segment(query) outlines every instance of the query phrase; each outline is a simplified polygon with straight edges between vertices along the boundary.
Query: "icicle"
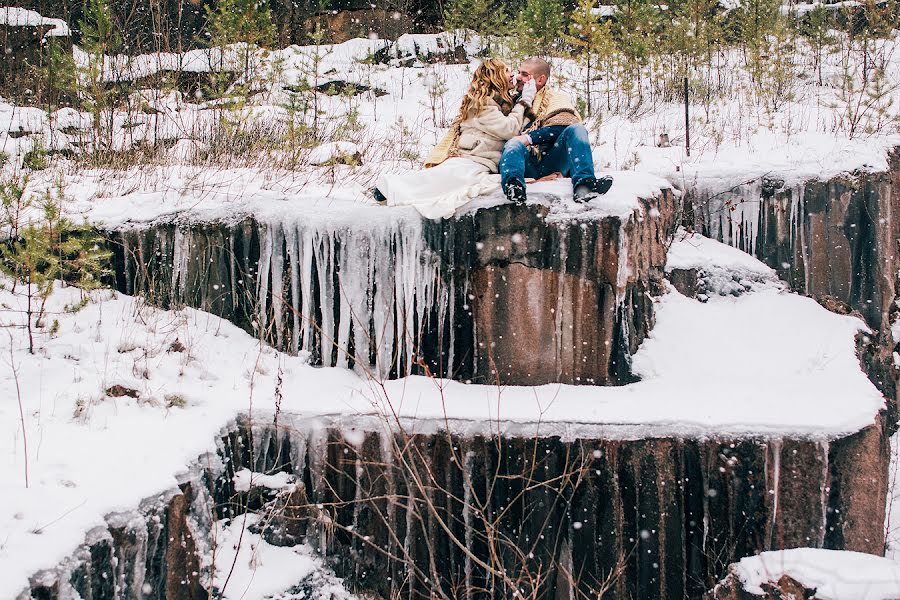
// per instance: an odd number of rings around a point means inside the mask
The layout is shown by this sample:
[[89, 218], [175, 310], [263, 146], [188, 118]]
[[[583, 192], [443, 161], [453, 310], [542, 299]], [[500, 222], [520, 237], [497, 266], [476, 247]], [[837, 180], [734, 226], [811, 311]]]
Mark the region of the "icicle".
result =
[[186, 300], [186, 293], [191, 246], [191, 234], [190, 230], [183, 230], [177, 227], [174, 234], [171, 288], [172, 292], [172, 296], [175, 301], [180, 303]]
[[[806, 221], [805, 197], [801, 196], [799, 200], [798, 214], [799, 222], [799, 236], [801, 251], [801, 259], [803, 264], [804, 274], [804, 286], [803, 293], [810, 293], [810, 277], [809, 248], [806, 239], [806, 229], [805, 225]], [[805, 188], [803, 194], [805, 195]]]
[[268, 300], [268, 279], [270, 271], [270, 266], [272, 254], [272, 240], [267, 227], [261, 226], [259, 231], [260, 241], [260, 254], [259, 263], [257, 271], [258, 279], [258, 291], [257, 300], [258, 304], [257, 317], [257, 334], [264, 337], [268, 321], [267, 314]]
[[300, 288], [301, 300], [300, 311], [302, 320], [303, 332], [302, 347], [304, 351], [311, 352], [314, 338], [314, 323], [312, 291], [313, 240], [309, 232], [304, 229], [299, 231], [298, 249], [301, 262], [301, 273]]
[[773, 480], [771, 493], [773, 497], [772, 520], [772, 527], [773, 537], [777, 535], [777, 521], [780, 486], [780, 462], [782, 446], [781, 440], [773, 440], [771, 444], [773, 460], [773, 469], [772, 478]]
[[273, 226], [270, 237], [271, 253], [270, 265], [271, 269], [271, 291], [273, 318], [276, 336], [276, 347], [284, 348], [283, 340], [284, 280], [284, 238], [281, 226]]
[[393, 316], [396, 310], [396, 306], [393, 302], [395, 283], [395, 273], [390, 264], [390, 237], [386, 243], [373, 248], [374, 255], [372, 262], [374, 272], [372, 278], [376, 286], [375, 292], [372, 299], [373, 307], [374, 341], [376, 345], [376, 372], [380, 375], [386, 375], [390, 370], [394, 348], [395, 328]]
[[[261, 227], [258, 291], [260, 306], [259, 327], [265, 329], [272, 321], [279, 346], [295, 351], [312, 351], [318, 328], [322, 365], [348, 367], [352, 358], [356, 367], [367, 371], [374, 365], [376, 375], [386, 376], [396, 364], [398, 373], [408, 374], [423, 331], [432, 318], [445, 319], [449, 301], [440, 276], [439, 262], [426, 247], [420, 218], [411, 218], [376, 224], [371, 227], [336, 227], [330, 222], [320, 224], [301, 222]], [[293, 312], [291, 337], [284, 336], [284, 287], [289, 287]], [[352, 342], [354, 350], [352, 357], [347, 354]], [[318, 277], [314, 287], [313, 270]], [[314, 299], [314, 288], [319, 292]]]
[[821, 496], [821, 521], [817, 548], [823, 548], [827, 529], [827, 514], [829, 494], [830, 489], [829, 484], [830, 479], [829, 474], [829, 456], [830, 444], [826, 439], [825, 441], [820, 441], [817, 445], [821, 453], [822, 459], [822, 481], [820, 490]]
[[[127, 293], [132, 294], [136, 294], [138, 290], [135, 290], [132, 279], [131, 258], [132, 251], [129, 241], [127, 231], [120, 234], [121, 243], [123, 251], [123, 262], [125, 281], [125, 288]], [[142, 261], [141, 264], [147, 264]]]
[[625, 228], [624, 220], [620, 226], [618, 245], [618, 260], [616, 290], [616, 301], [617, 305], [621, 305], [625, 298], [625, 294], [630, 274], [629, 259], [628, 237]]
[[565, 268], [568, 249], [567, 228], [561, 227], [559, 233], [559, 257], [560, 267], [558, 275], [558, 287], [554, 317], [554, 350], [555, 354], [554, 358], [557, 369], [557, 380], [562, 380], [563, 366], [562, 358], [563, 354], [563, 314], [567, 307], [567, 303], [564, 297], [564, 292], [566, 284], [566, 277]]
[[796, 249], [796, 238], [798, 230], [798, 218], [800, 198], [803, 192], [803, 186], [800, 184], [791, 197], [791, 204], [789, 222], [789, 245], [792, 259], [795, 255]]
[[470, 483], [473, 471], [473, 465], [475, 453], [471, 450], [466, 452], [464, 467], [466, 475], [463, 481], [464, 488], [463, 509], [463, 517], [465, 532], [465, 543], [468, 551], [465, 557], [465, 563], [464, 568], [466, 587], [467, 591], [473, 589], [472, 578], [472, 565], [470, 554], [474, 552], [474, 533], [472, 519], [472, 509], [473, 495]]
[[[306, 446], [309, 450], [308, 457], [311, 485], [312, 490], [307, 490], [310, 501], [318, 504], [327, 491], [327, 485], [325, 481], [326, 458], [325, 453], [327, 448], [328, 434], [327, 430], [319, 424], [313, 424], [309, 432], [309, 440]], [[322, 521], [328, 515], [320, 510], [320, 518], [311, 522], [310, 542], [314, 539], [314, 535], [318, 534], [319, 542], [319, 552], [324, 558], [328, 552], [328, 524]]]
[[250, 428], [250, 440], [253, 462], [249, 467], [253, 471], [259, 473], [268, 473], [270, 467], [267, 463], [267, 458], [270, 453], [270, 448], [273, 443], [273, 437], [275, 434], [275, 428], [269, 426], [268, 422], [264, 424], [252, 424]]
[[320, 325], [321, 335], [321, 342], [322, 364], [327, 367], [334, 366], [332, 358], [332, 348], [334, 341], [333, 315], [334, 299], [333, 271], [334, 267], [333, 258], [333, 239], [329, 233], [318, 235], [313, 247], [319, 279], [320, 301], [322, 320]]
[[290, 351], [296, 355], [299, 350], [299, 345], [301, 333], [300, 302], [300, 278], [299, 267], [300, 251], [297, 233], [297, 229], [292, 226], [286, 226], [284, 231], [285, 235], [285, 244], [288, 257], [292, 316], [292, 323]]
[[[364, 470], [359, 452], [357, 452], [355, 464], [355, 491], [353, 507], [352, 526], [351, 532], [359, 532], [359, 516], [364, 503], [363, 492], [361, 483], [364, 476]], [[369, 552], [370, 550], [360, 543], [363, 552]], [[359, 567], [359, 562], [357, 562], [357, 570]], [[357, 571], [357, 576], [359, 575], [359, 571]]]
[[[339, 317], [337, 325], [337, 357], [336, 366], [346, 368], [348, 365], [348, 354], [350, 347], [350, 332], [353, 319], [348, 292], [352, 285], [352, 276], [347, 278], [348, 283], [346, 286], [341, 275], [346, 269], [341, 268], [338, 273], [339, 291], [338, 289], [339, 303]], [[342, 253], [346, 254], [346, 250], [341, 248]]]
[[239, 296], [237, 289], [237, 270], [235, 250], [235, 239], [236, 235], [229, 235], [228, 238], [229, 250], [228, 254], [230, 287], [230, 302], [232, 311], [236, 313], [238, 309]]
[[455, 342], [455, 338], [454, 334], [456, 329], [455, 312], [456, 301], [455, 300], [455, 275], [453, 270], [451, 270], [449, 287], [444, 289], [444, 300], [441, 309], [442, 318], [438, 320], [441, 324], [441, 331], [448, 331], [449, 339], [449, 347], [445, 371], [446, 374], [454, 374]]
[[[391, 361], [394, 350], [394, 305], [392, 301], [395, 282], [393, 268], [381, 269], [376, 268], [372, 276], [376, 286], [375, 292], [372, 297], [372, 316], [375, 336], [374, 341], [376, 345], [375, 360], [375, 370], [380, 375], [386, 375], [391, 367]], [[378, 254], [372, 262], [373, 266], [385, 261], [389, 264], [385, 265], [390, 267], [390, 256], [383, 256], [390, 251], [388, 238], [387, 244], [372, 250]]]
[[290, 444], [290, 452], [291, 450], [290, 460], [293, 473], [297, 476], [298, 480], [302, 480], [302, 476], [307, 460], [307, 437], [305, 433], [301, 431], [296, 427], [291, 426], [287, 428]]

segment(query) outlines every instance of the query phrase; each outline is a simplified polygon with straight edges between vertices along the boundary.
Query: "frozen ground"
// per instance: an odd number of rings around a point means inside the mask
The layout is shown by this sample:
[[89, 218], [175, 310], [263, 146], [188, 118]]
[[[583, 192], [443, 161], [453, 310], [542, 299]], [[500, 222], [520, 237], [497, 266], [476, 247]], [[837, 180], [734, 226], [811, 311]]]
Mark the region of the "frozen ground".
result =
[[[2, 394], [11, 401], [0, 406], [0, 477], [3, 501], [0, 506], [0, 597], [11, 597], [23, 588], [29, 575], [66, 557], [109, 512], [133, 508], [144, 498], [175, 486], [175, 477], [212, 446], [217, 432], [240, 413], [271, 419], [277, 379], [281, 378], [282, 412], [300, 418], [386, 426], [394, 413], [410, 429], [436, 429], [446, 421], [461, 432], [630, 438], [650, 436], [720, 436], [834, 438], [871, 424], [884, 401], [859, 368], [853, 336], [864, 326], [856, 318], [831, 314], [813, 301], [769, 287], [737, 297], [713, 295], [705, 304], [670, 292], [659, 301], [656, 327], [635, 356], [634, 368], [644, 381], [619, 388], [553, 385], [530, 388], [479, 386], [415, 377], [381, 383], [340, 368], [310, 368], [303, 359], [271, 350], [228, 322], [195, 310], [160, 311], [130, 297], [99, 291], [79, 312], [70, 312], [81, 296], [72, 287], [57, 290], [48, 303], [45, 327], [36, 334], [36, 355], [28, 355], [26, 331], [22, 327], [22, 297], [12, 294], [7, 283], [0, 295], [9, 350], [2, 358]], [[115, 385], [133, 390], [138, 397], [112, 396]]]

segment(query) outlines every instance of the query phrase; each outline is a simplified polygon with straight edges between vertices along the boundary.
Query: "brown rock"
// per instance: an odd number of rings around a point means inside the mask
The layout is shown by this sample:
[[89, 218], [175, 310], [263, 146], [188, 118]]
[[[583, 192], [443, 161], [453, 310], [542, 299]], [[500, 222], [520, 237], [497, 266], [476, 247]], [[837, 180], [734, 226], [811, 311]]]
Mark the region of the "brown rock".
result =
[[104, 393], [108, 396], [117, 398], [126, 396], [134, 399], [140, 398], [140, 391], [118, 384], [114, 384], [106, 389]]
[[697, 269], [673, 269], [667, 273], [667, 278], [677, 291], [683, 295], [690, 298], [696, 298], [699, 288], [699, 275]]
[[184, 484], [181, 493], [173, 497], [169, 505], [166, 516], [168, 541], [165, 553], [165, 600], [199, 600], [208, 598], [208, 594], [200, 584], [200, 565], [195, 542], [187, 520], [190, 510], [190, 503], [192, 495], [191, 484]]
[[705, 596], [707, 600], [810, 600], [815, 598], [816, 588], [808, 588], [787, 575], [782, 575], [777, 582], [766, 582], [760, 586], [763, 591], [763, 595], [753, 594], [745, 590], [738, 577], [731, 573], [709, 593]]

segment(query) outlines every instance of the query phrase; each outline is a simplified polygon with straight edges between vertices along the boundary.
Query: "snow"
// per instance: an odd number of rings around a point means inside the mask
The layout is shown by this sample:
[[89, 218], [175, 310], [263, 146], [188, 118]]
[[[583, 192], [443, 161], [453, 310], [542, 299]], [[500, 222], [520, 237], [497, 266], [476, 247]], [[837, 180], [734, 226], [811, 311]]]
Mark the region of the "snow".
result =
[[361, 153], [359, 148], [355, 143], [337, 141], [339, 142], [331, 142], [318, 146], [310, 151], [308, 158], [310, 164], [316, 166], [321, 166], [340, 158], [348, 156], [353, 156]]
[[270, 475], [252, 472], [248, 469], [244, 468], [239, 471], [234, 475], [233, 479], [235, 490], [245, 492], [254, 487], [261, 487], [273, 490], [280, 490], [291, 486], [294, 482], [294, 476], [285, 472], [280, 472]]
[[762, 583], [777, 582], [782, 575], [787, 575], [806, 587], [816, 589], [815, 597], [824, 600], [881, 600], [900, 597], [900, 564], [889, 559], [862, 553], [809, 548], [799, 548], [776, 551], [764, 552], [757, 556], [742, 558], [733, 568], [748, 593], [763, 595]]
[[[280, 547], [269, 544], [260, 535], [247, 530], [259, 522], [261, 516], [247, 513], [230, 521], [220, 521], [214, 524], [213, 538], [215, 542], [214, 584], [220, 591], [220, 598], [236, 600], [250, 600], [300, 598], [307, 600], [349, 600], [353, 597], [336, 577], [322, 576], [326, 569], [321, 558], [307, 545], [291, 547]], [[308, 593], [295, 595], [287, 592], [300, 583], [307, 583]], [[208, 556], [206, 566], [212, 563], [212, 556]]]
[[[845, 129], [846, 98], [841, 96], [837, 85], [844, 70], [838, 54], [824, 56], [823, 86], [801, 77], [777, 109], [748, 103], [743, 93], [747, 75], [741, 71], [739, 54], [724, 55], [725, 71], [733, 80], [733, 96], [702, 103], [699, 97], [691, 107], [691, 156], [684, 150], [684, 107], [679, 103], [658, 103], [633, 109], [620, 108], [622, 89], [614, 76], [595, 83], [591, 95], [596, 114], [586, 122], [592, 138], [595, 167], [599, 174], [615, 173], [617, 181], [611, 193], [617, 195], [622, 171], [664, 180], [695, 197], [712, 197], [707, 214], [714, 236], [736, 246], [740, 241], [729, 229], [739, 223], [748, 237], [754, 230], [762, 178], [778, 179], [788, 188], [858, 170], [881, 171], [887, 169], [887, 151], [900, 143], [899, 132], [864, 118], [853, 138]], [[473, 59], [463, 64], [375, 63], [370, 59], [381, 51], [396, 58], [446, 50], [462, 43], [471, 57], [482, 47], [478, 37], [462, 31], [437, 34], [408, 34], [395, 41], [356, 39], [337, 45], [293, 46], [266, 54], [250, 48], [251, 62], [260, 65], [262, 91], [231, 116], [233, 120], [252, 118], [254, 125], [274, 135], [287, 135], [289, 125], [304, 122], [304, 113], [287, 111], [298, 88], [334, 80], [385, 91], [385, 96], [369, 91], [353, 97], [318, 95], [319, 130], [324, 144], [355, 144], [363, 153], [363, 166], [336, 172], [319, 168], [318, 152], [301, 151], [292, 166], [294, 178], [311, 185], [304, 197], [362, 195], [381, 173], [415, 168], [451, 123], [477, 61]], [[132, 106], [148, 106], [158, 112], [150, 115], [116, 114], [113, 146], [123, 149], [145, 141], [184, 140], [202, 143], [218, 129], [216, 111], [225, 101], [140, 90]], [[224, 49], [193, 50], [180, 55], [163, 53], [129, 57], [107, 57], [103, 71], [108, 80], [141, 78], [163, 70], [204, 72], [220, 65], [229, 70], [237, 69], [248, 48], [238, 45]], [[39, 108], [23, 109], [0, 105], [0, 138], [20, 128], [43, 137], [44, 146], [78, 151], [86, 140], [61, 131], [69, 123], [89, 124], [90, 115], [50, 119]], [[578, 98], [585, 99], [584, 70], [573, 60], [554, 60], [553, 81]], [[896, 40], [878, 41], [885, 58], [888, 82], [900, 77], [900, 52], [894, 51]], [[5, 151], [18, 158], [33, 147], [35, 139], [0, 139]], [[271, 172], [283, 158], [275, 151], [257, 156], [258, 164], [246, 164]], [[143, 193], [147, 174], [122, 176], [122, 185]], [[170, 152], [172, 168], [196, 161], [196, 152]], [[62, 178], [66, 184], [81, 176], [63, 168]], [[655, 146], [661, 132], [672, 140], [669, 147]], [[360, 126], [354, 133], [345, 129], [350, 115]], [[73, 50], [78, 64], [86, 64], [88, 57], [78, 49]], [[156, 200], [178, 202], [177, 194], [168, 193]], [[55, 181], [61, 173], [47, 172], [46, 181]], [[160, 214], [175, 212], [172, 206], [161, 206]], [[593, 206], [610, 206], [611, 197]], [[703, 75], [708, 78], [722, 75], [716, 71]]]
[[[335, 164], [333, 177], [343, 182], [340, 186], [330, 185], [308, 176], [257, 169], [213, 169], [201, 167], [140, 168], [113, 179], [103, 172], [87, 171], [69, 177], [67, 191], [72, 201], [68, 205], [69, 212], [111, 229], [136, 226], [162, 220], [176, 219], [183, 223], [224, 220], [234, 222], [251, 215], [263, 222], [286, 227], [291, 223], [301, 221], [324, 230], [350, 227], [362, 232], [394, 223], [422, 220], [417, 211], [408, 207], [389, 207], [376, 203], [370, 196], [364, 183], [354, 180], [351, 167]], [[548, 221], [595, 220], [610, 217], [624, 219], [641, 208], [637, 199], [657, 197], [662, 189], [671, 189], [671, 184], [659, 177], [627, 171], [609, 173], [615, 181], [609, 192], [585, 204], [572, 201], [571, 181], [567, 178], [528, 184], [529, 203], [549, 206]], [[475, 199], [458, 210], [456, 216], [508, 202], [498, 191]], [[169, 152], [193, 152], [202, 146], [195, 142], [184, 140]], [[322, 158], [339, 149], [351, 150], [352, 146], [341, 144], [313, 150]]]
[[604, 17], [611, 17], [615, 15], [618, 11], [618, 7], [613, 5], [601, 5], [591, 9], [591, 13]]
[[676, 236], [667, 253], [666, 272], [676, 269], [697, 269], [722, 268], [733, 271], [745, 271], [764, 276], [775, 276], [775, 271], [751, 255], [725, 244], [698, 234], [690, 234], [681, 229]]
[[[74, 128], [72, 129], [87, 130], [91, 128], [93, 117], [88, 113], [82, 113], [71, 107], [64, 107], [55, 112], [50, 115], [50, 121], [54, 123], [59, 129]], [[37, 122], [43, 125], [43, 120]]]
[[458, 31], [460, 32], [443, 32], [436, 34], [402, 34], [389, 48], [389, 53], [397, 59], [420, 57], [425, 57], [453, 51], [458, 46], [465, 48], [467, 55], [471, 56], [482, 50], [482, 43], [478, 36], [470, 32]]
[[34, 11], [16, 7], [0, 7], [0, 25], [21, 27], [30, 26], [40, 26], [45, 25], [53, 27], [43, 37], [67, 37], [71, 35], [68, 25], [62, 19], [46, 18]]
[[208, 149], [207, 145], [194, 140], [184, 139], [180, 139], [168, 151], [168, 156], [178, 162], [188, 162], [197, 158], [200, 153]]
[[[226, 48], [224, 54], [219, 48], [192, 50], [180, 54], [164, 52], [136, 56], [126, 55], [106, 56], [103, 62], [103, 76], [106, 81], [124, 81], [141, 79], [163, 71], [179, 71], [195, 73], [209, 72], [217, 68], [226, 71], [238, 70], [244, 46], [237, 44]], [[72, 52], [77, 66], [89, 67], [92, 57], [75, 45]]]

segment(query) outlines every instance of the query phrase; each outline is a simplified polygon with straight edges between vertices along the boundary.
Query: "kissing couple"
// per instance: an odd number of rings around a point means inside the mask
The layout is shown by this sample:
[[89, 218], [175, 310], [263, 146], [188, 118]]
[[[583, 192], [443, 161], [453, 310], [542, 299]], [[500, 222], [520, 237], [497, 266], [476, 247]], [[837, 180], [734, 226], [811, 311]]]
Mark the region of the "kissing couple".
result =
[[478, 196], [493, 191], [497, 184], [495, 175], [499, 172], [503, 192], [509, 201], [519, 204], [526, 202], [526, 178], [542, 179], [557, 174], [571, 178], [574, 201], [583, 203], [607, 192], [612, 184], [612, 177], [596, 178], [587, 130], [569, 95], [547, 86], [551, 66], [541, 58], [529, 58], [522, 62], [514, 75], [502, 60], [485, 59], [476, 69], [457, 116], [447, 133], [425, 161], [424, 169], [380, 176], [373, 192], [377, 200], [391, 206], [413, 205], [426, 218], [448, 218], [461, 206]]

